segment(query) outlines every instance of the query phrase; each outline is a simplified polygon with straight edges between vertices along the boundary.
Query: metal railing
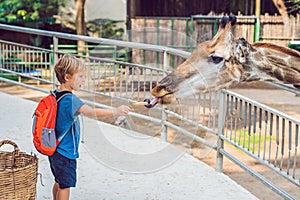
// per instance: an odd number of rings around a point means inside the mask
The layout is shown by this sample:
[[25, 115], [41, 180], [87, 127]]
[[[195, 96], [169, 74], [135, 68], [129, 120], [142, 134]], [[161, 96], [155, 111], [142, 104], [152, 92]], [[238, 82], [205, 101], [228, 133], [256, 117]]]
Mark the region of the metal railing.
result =
[[[156, 106], [149, 112], [144, 109], [137, 109], [129, 114], [130, 127], [134, 130], [149, 135], [159, 132], [162, 139], [191, 149], [195, 142], [203, 144], [217, 152], [216, 169], [221, 172], [223, 167], [223, 155], [257, 178], [285, 199], [296, 199], [263, 176], [230, 154], [225, 147], [229, 146], [245, 154], [285, 178], [300, 188], [299, 152], [298, 147], [300, 121], [267, 106], [227, 90], [205, 93], [196, 93], [192, 96], [167, 107]], [[171, 55], [186, 58], [190, 53], [164, 47], [151, 45], [68, 34], [31, 29], [0, 24], [0, 29], [8, 31], [15, 31], [49, 37], [53, 39], [53, 48], [41, 48], [0, 40], [0, 80], [48, 93], [48, 89], [42, 89], [39, 85], [48, 85], [50, 89], [57, 86], [53, 73], [53, 66], [59, 55], [64, 53], [57, 50], [60, 39], [79, 40], [89, 42], [128, 48], [133, 52], [138, 49], [161, 55], [161, 64], [154, 63], [138, 64], [119, 61], [111, 59], [87, 56], [80, 56], [86, 66], [85, 74], [86, 78], [85, 84], [78, 95], [88, 104], [105, 108], [114, 107], [124, 103], [129, 104], [136, 101], [142, 101], [146, 98], [151, 98], [150, 90], [171, 70], [169, 63]], [[280, 85], [292, 92], [300, 93], [293, 89]], [[214, 136], [216, 140], [208, 140], [208, 135]], [[36, 85], [27, 83], [32, 80], [37, 81]], [[143, 123], [133, 123], [137, 120], [144, 120]]]

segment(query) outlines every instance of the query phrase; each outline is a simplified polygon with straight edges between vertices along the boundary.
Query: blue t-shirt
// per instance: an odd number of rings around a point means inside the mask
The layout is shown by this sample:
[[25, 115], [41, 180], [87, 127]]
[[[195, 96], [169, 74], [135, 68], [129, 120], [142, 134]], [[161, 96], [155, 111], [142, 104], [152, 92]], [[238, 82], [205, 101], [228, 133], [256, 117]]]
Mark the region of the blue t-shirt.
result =
[[84, 104], [78, 97], [71, 93], [67, 93], [60, 101], [58, 101], [56, 121], [55, 131], [57, 139], [67, 131], [66, 135], [64, 137], [61, 141], [57, 148], [57, 152], [66, 157], [70, 159], [75, 159], [79, 157], [79, 152], [78, 152], [80, 137], [80, 123], [78, 117], [79, 113], [78, 111], [80, 107]]

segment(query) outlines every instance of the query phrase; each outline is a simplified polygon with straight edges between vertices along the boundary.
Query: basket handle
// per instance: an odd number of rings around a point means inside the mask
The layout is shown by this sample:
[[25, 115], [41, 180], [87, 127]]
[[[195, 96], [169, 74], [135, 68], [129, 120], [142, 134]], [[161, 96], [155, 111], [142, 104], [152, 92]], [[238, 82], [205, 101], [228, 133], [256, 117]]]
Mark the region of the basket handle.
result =
[[6, 140], [4, 140], [0, 142], [0, 147], [6, 144], [9, 144], [13, 146], [14, 148], [14, 154], [17, 154], [18, 156], [19, 152], [19, 148], [16, 143], [12, 142], [14, 141]]

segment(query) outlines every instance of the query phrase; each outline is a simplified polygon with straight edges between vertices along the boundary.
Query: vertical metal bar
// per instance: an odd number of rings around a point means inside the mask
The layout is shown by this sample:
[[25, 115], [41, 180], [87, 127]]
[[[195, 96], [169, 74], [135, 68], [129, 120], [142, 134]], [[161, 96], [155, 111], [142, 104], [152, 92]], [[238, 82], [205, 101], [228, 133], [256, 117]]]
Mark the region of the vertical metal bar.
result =
[[198, 109], [197, 107], [198, 113], [198, 117], [197, 122], [198, 120], [200, 124], [201, 116], [201, 94], [199, 91], [197, 104]]
[[9, 49], [7, 48], [9, 48], [7, 44], [5, 44], [4, 50], [5, 48], [4, 59], [3, 57], [5, 64], [4, 65], [3, 67], [6, 68], [10, 67], [8, 66], [6, 61], [5, 63], [5, 61], [7, 60], [8, 56]]
[[97, 71], [95, 64], [94, 65], [95, 60], [90, 60], [89, 62], [91, 70], [92, 70], [92, 82], [93, 84], [91, 90], [96, 91], [98, 86], [97, 87], [99, 80], [100, 80], [98, 76]]
[[218, 133], [217, 150], [216, 167], [216, 171], [218, 172], [222, 172], [223, 166], [223, 155], [220, 151], [224, 146], [224, 142], [222, 138], [221, 137], [224, 133], [224, 123], [225, 117], [224, 115], [226, 107], [225, 100], [225, 96], [224, 92], [220, 91], [219, 94], [219, 107], [218, 124]]
[[15, 46], [10, 45], [9, 48], [10, 46], [10, 53], [11, 51], [9, 58], [11, 58], [14, 60], [10, 61], [10, 70], [15, 70], [17, 66], [15, 66], [14, 51], [15, 53]]
[[123, 89], [122, 91], [123, 87], [123, 67], [125, 67], [121, 64], [117, 64], [119, 65], [120, 75], [119, 90], [119, 96], [122, 97], [123, 93]]
[[[172, 18], [171, 21], [171, 45], [173, 49], [174, 47], [174, 18]], [[175, 65], [174, 67], [174, 55], [170, 55], [171, 58], [170, 61], [171, 62], [170, 65], [174, 70]]]
[[118, 76], [117, 66], [116, 68], [117, 64], [115, 63], [111, 63], [113, 68], [113, 89], [112, 87], [113, 91], [113, 96], [116, 97], [117, 96], [116, 93], [116, 89], [117, 85], [116, 87], [117, 82], [116, 84], [117, 80], [117, 76]]
[[[13, 45], [13, 56], [15, 64], [15, 68], [14, 71], [22, 73], [23, 72], [25, 72], [23, 64], [23, 58], [20, 59], [19, 57], [20, 47]], [[18, 80], [21, 84], [22, 80], [22, 76], [18, 76]]]
[[[33, 61], [36, 60], [38, 57], [39, 59], [39, 52], [38, 51], [34, 51], [33, 54], [33, 59], [32, 61], [35, 62], [37, 61]], [[34, 69], [36, 68], [35, 66]], [[31, 53], [30, 52], [30, 54], [31, 54]], [[36, 67], [36, 64], [35, 65]]]
[[137, 96], [139, 100], [140, 97], [140, 84], [141, 80], [140, 79], [141, 73], [138, 73], [137, 76], [137, 94], [138, 92]]
[[[160, 45], [160, 18], [157, 18], [157, 40], [156, 44], [159, 45]], [[160, 63], [160, 59], [159, 56], [160, 58], [159, 52], [156, 52], [156, 65], [159, 65]]]
[[193, 31], [194, 26], [193, 28], [194, 22], [193, 16], [191, 17], [190, 30], [190, 52], [193, 51], [193, 45], [192, 47], [193, 43], [193, 33], [194, 29]]
[[254, 106], [253, 122], [253, 142], [252, 151], [253, 155], [255, 151], [256, 139], [255, 141], [256, 137], [256, 130], [257, 116], [257, 106]]
[[286, 119], [282, 118], [282, 131], [281, 146], [281, 158], [280, 167], [281, 171], [283, 169], [284, 153], [285, 137], [285, 120]]
[[300, 125], [296, 124], [295, 131], [295, 143], [294, 162], [293, 169], [293, 173], [292, 177], [295, 179], [296, 170], [297, 166], [297, 152], [299, 133], [299, 126]]
[[195, 102], [195, 98], [193, 98], [192, 101], [192, 113], [191, 120], [196, 121], [195, 116], [195, 106], [196, 106]]
[[272, 143], [273, 129], [273, 113], [270, 113], [270, 131], [268, 132], [270, 132], [269, 147], [269, 153], [268, 162], [270, 162], [271, 158], [272, 147]]
[[288, 152], [287, 167], [287, 173], [289, 176], [290, 164], [291, 155], [292, 143], [292, 123], [293, 122], [289, 121], [289, 125], [288, 132], [289, 133], [288, 140]]
[[[104, 67], [103, 80], [103, 85], [104, 95], [106, 92], [106, 83], [107, 71], [107, 67], [106, 63], [103, 63]], [[99, 66], [101, 66], [101, 62], [99, 62]]]
[[217, 129], [216, 128], [216, 118], [217, 114], [216, 116], [217, 110], [217, 92], [214, 92], [214, 109], [213, 114], [214, 112], [213, 125], [213, 130]]
[[239, 117], [237, 111], [238, 113], [238, 99], [239, 98], [235, 97], [235, 111], [236, 113], [234, 125], [234, 141], [237, 142], [236, 133], [237, 135], [236, 129], [237, 131], [237, 126], [239, 121]]
[[274, 166], [276, 167], [277, 163], [279, 148], [279, 116], [276, 116], [276, 150], [274, 162]]
[[183, 107], [183, 112], [184, 110], [183, 117], [186, 116], [187, 119], [189, 115], [189, 109], [187, 105], [189, 105], [189, 100], [190, 99], [186, 98], [185, 103]]
[[208, 111], [209, 109], [208, 114], [208, 125], [207, 125], [210, 129], [211, 125], [211, 109], [212, 111], [211, 106], [211, 101], [212, 103], [211, 97], [211, 93], [209, 93], [209, 100], [208, 104], [209, 102], [208, 108], [209, 106]]
[[44, 76], [46, 80], [46, 77], [48, 77], [47, 73], [47, 69], [50, 69], [50, 54], [47, 52], [45, 52], [44, 57], [44, 63], [48, 63], [47, 64], [43, 66], [41, 70], [42, 72], [42, 77]]
[[49, 66], [52, 68], [50, 68], [51, 76], [51, 80], [53, 84], [53, 89], [56, 89], [57, 87], [55, 75], [54, 66], [57, 63], [58, 59], [58, 53], [57, 55], [58, 47], [58, 38], [54, 36], [53, 37], [53, 65]]
[[214, 20], [213, 25], [213, 35], [216, 35], [218, 29], [217, 20]]
[[[162, 114], [161, 131], [161, 138], [163, 141], [167, 141], [167, 125], [166, 127], [165, 123], [167, 120], [166, 106], [164, 104], [162, 107]], [[166, 51], [164, 51], [163, 56], [164, 60], [163, 65], [163, 71], [165, 77], [167, 75], [166, 71], [168, 64], [168, 55]]]
[[[150, 91], [153, 87], [153, 70], [149, 70], [150, 74], [149, 72], [150, 77], [149, 81], [149, 85]], [[147, 70], [145, 70], [145, 73], [147, 73]]]
[[202, 120], [202, 124], [205, 124], [205, 120], [206, 110], [206, 93], [204, 93], [203, 96], [203, 113]]
[[[44, 54], [46, 54], [42, 51], [38, 53], [40, 54], [39, 57], [40, 55], [39, 64], [41, 66], [46, 63], [43, 61]], [[37, 67], [36, 65], [35, 70]]]
[[144, 75], [143, 86], [143, 99], [147, 98], [146, 97], [145, 94], [146, 96], [146, 84], [147, 80], [146, 82], [147, 78], [146, 80], [147, 73], [146, 75], [147, 72], [146, 71], [148, 70], [144, 69], [140, 69], [144, 72], [141, 73]]
[[[242, 121], [243, 109], [243, 102], [240, 98], [239, 105], [239, 121]], [[241, 130], [238, 134], [239, 134], [238, 138], [239, 136], [238, 143], [240, 146], [241, 142], [241, 133], [242, 135]]]
[[254, 42], [256, 42], [260, 40], [260, 20], [258, 16], [255, 20], [254, 35]]
[[90, 87], [91, 81], [90, 83], [91, 77], [91, 67], [87, 67], [90, 66], [91, 66], [90, 63], [90, 61], [86, 61], [88, 62], [85, 62], [85, 67], [88, 69], [86, 70], [85, 71], [84, 77], [85, 76], [87, 81], [85, 81], [85, 85], [87, 85], [87, 89], [90, 90], [91, 88]]
[[247, 114], [248, 110], [247, 107], [248, 103], [246, 102], [244, 102], [244, 119], [243, 134], [243, 148], [245, 148], [246, 133], [247, 121]]
[[233, 107], [234, 99], [233, 101], [233, 97], [231, 94], [230, 103], [230, 141], [232, 139], [233, 127], [233, 117], [234, 119], [233, 114], [234, 114], [233, 111], [234, 108]]
[[264, 139], [264, 144], [263, 148], [264, 147], [263, 154], [263, 158], [265, 161], [266, 147], [266, 137], [267, 133], [268, 121], [268, 111], [265, 111], [265, 124]]
[[117, 75], [116, 65], [118, 64], [114, 63], [113, 64], [113, 78], [114, 76], [113, 81], [113, 96], [116, 97], [116, 81], [118, 74]]
[[229, 94], [226, 94], [226, 110], [225, 115], [224, 130], [225, 133], [224, 134], [227, 138], [228, 136], [227, 137], [228, 130], [228, 123], [229, 119], [228, 121], [229, 115], [229, 108], [230, 110], [229, 101]]
[[[143, 37], [143, 43], [144, 43], [148, 42], [146, 40], [146, 29], [145, 31], [146, 23], [146, 18], [144, 18], [144, 22]], [[146, 62], [146, 50], [143, 49], [142, 52], [143, 55], [142, 64], [145, 64]]]
[[130, 67], [128, 66], [126, 66], [125, 69], [125, 84], [126, 82], [125, 89], [126, 91], [125, 94], [128, 99], [128, 86], [129, 82], [128, 77], [129, 79], [128, 75], [129, 76]]
[[7, 58], [9, 62], [8, 61], [8, 65], [10, 70], [13, 70], [12, 62], [10, 58], [14, 55], [11, 54], [13, 53], [12, 46], [10, 45], [9, 44], [8, 49]]
[[255, 3], [255, 14], [256, 18], [254, 30], [254, 42], [260, 41], [259, 40], [260, 24], [259, 19], [261, 12], [261, 0], [256, 0]]
[[5, 68], [11, 70], [11, 62], [8, 61], [10, 61], [9, 59], [11, 55], [11, 45], [6, 44], [5, 47], [5, 53], [4, 58], [5, 64]]
[[249, 103], [249, 112], [248, 127], [248, 135], [247, 133], [248, 137], [248, 151], [250, 151], [251, 136], [251, 129], [252, 123], [251, 125], [252, 113], [252, 105], [253, 104]]
[[[99, 60], [98, 63], [95, 59], [93, 62], [93, 63], [96, 67], [97, 65], [97, 71], [98, 77], [97, 75], [98, 79], [99, 80], [101, 80], [102, 75], [103, 73], [101, 71], [101, 67], [99, 66], [102, 66], [98, 64], [100, 64]], [[101, 88], [100, 81], [99, 81], [98, 82], [98, 90], [101, 91]], [[102, 90], [104, 91], [103, 88]]]

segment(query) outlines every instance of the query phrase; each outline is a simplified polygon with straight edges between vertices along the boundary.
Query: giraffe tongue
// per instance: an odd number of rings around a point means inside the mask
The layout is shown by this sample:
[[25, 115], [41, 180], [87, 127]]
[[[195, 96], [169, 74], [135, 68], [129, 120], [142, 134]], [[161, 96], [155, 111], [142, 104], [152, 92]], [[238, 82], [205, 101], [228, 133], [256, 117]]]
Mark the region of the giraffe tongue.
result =
[[159, 98], [155, 97], [155, 98], [151, 100], [150, 105], [152, 105], [153, 108], [158, 102], [159, 100]]

